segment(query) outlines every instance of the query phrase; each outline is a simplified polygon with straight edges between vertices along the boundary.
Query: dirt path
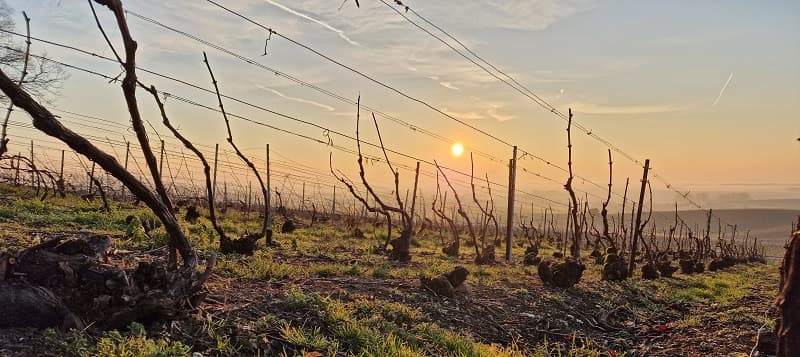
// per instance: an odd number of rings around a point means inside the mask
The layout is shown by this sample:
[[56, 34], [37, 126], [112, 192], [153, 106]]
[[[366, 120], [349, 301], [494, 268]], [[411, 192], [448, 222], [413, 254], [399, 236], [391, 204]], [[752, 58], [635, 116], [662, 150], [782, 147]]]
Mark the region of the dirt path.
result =
[[[310, 278], [279, 285], [262, 282], [219, 279], [211, 282], [215, 293], [212, 297], [221, 301], [217, 307], [226, 315], [242, 318], [263, 311], [277, 312], [281, 304], [281, 295], [288, 285], [309, 293], [315, 293], [341, 301], [361, 299], [397, 303], [418, 309], [431, 320], [443, 327], [472, 335], [477, 341], [506, 345], [514, 341], [518, 346], [533, 350], [546, 339], [550, 344], [571, 344], [574, 338], [593, 350], [615, 355], [626, 353], [649, 356], [737, 356], [746, 355], [754, 345], [757, 330], [767, 320], [763, 315], [773, 304], [772, 293], [777, 287], [777, 274], [768, 274], [757, 285], [748, 287], [743, 296], [724, 304], [671, 302], [637, 282], [612, 283], [600, 282], [583, 283], [576, 289], [564, 290], [545, 288], [534, 277], [526, 284], [505, 283], [488, 285], [471, 285], [469, 297], [445, 299], [420, 289], [417, 280], [390, 279], [365, 277]], [[665, 284], [683, 284], [683, 280], [676, 279]], [[281, 316], [294, 320], [300, 316]], [[764, 269], [759, 267], [743, 269]]]

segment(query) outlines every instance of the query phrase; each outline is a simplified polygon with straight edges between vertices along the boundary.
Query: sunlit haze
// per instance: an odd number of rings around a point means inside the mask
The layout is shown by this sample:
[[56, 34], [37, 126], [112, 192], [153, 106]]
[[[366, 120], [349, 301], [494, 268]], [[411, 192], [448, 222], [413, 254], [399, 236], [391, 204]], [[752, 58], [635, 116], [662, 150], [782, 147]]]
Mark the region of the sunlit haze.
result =
[[[677, 201], [684, 208], [694, 207], [679, 198], [682, 193], [706, 206], [737, 207], [754, 204], [783, 207], [800, 202], [798, 119], [800, 96], [800, 1], [704, 1], [660, 2], [642, 1], [546, 0], [487, 2], [439, 1], [408, 1], [404, 2], [467, 46], [471, 50], [528, 89], [522, 89], [502, 75], [494, 77], [410, 23], [380, 1], [362, 1], [359, 9], [353, 1], [228, 0], [224, 5], [392, 88], [386, 87], [242, 19], [206, 1], [126, 1], [129, 25], [139, 45], [137, 65], [207, 89], [212, 87], [202, 57], [206, 51], [223, 95], [240, 100], [224, 99], [237, 143], [263, 167], [265, 144], [270, 143], [279, 176], [273, 182], [297, 192], [302, 181], [323, 195], [335, 184], [328, 171], [330, 151], [334, 167], [352, 177], [357, 171], [353, 139], [356, 129], [356, 98], [361, 95], [361, 138], [370, 143], [379, 142], [371, 114], [375, 114], [389, 157], [398, 166], [402, 187], [412, 184], [415, 159], [423, 160], [420, 190], [428, 193], [436, 187], [433, 160], [456, 171], [469, 172], [469, 163], [452, 143], [460, 139], [465, 154], [474, 153], [475, 175], [499, 183], [508, 182], [508, 163], [515, 144], [519, 149], [517, 189], [566, 203], [566, 121], [537, 103], [536, 97], [565, 114], [571, 107], [578, 128], [572, 131], [575, 186], [594, 203], [604, 197], [608, 178], [607, 145], [593, 134], [630, 156], [614, 151], [614, 192], [622, 196], [626, 177], [637, 189], [644, 159], [650, 159], [658, 179], [652, 180], [657, 207], [668, 209]], [[177, 97], [166, 97], [166, 110], [179, 129], [211, 155], [215, 143], [226, 151], [219, 179], [242, 189], [255, 179], [245, 170], [227, 167], [240, 165], [225, 140], [226, 134], [214, 95], [140, 70], [139, 79]], [[8, 1], [20, 32], [21, 10], [28, 11], [32, 35], [107, 56], [112, 54], [95, 25], [87, 2], [74, 0]], [[126, 125], [128, 119], [119, 83], [67, 68], [69, 77], [50, 107]], [[80, 123], [79, 116], [59, 112], [68, 128], [93, 135], [97, 144], [120, 156], [133, 134], [123, 127]], [[115, 78], [120, 72], [118, 64], [34, 40], [32, 51]], [[392, 191], [392, 175], [377, 161], [368, 164], [367, 175], [387, 194]], [[140, 89], [139, 98], [146, 118], [162, 136], [166, 133], [151, 97]], [[167, 138], [172, 170], [189, 181], [178, 141]], [[23, 137], [43, 137], [32, 129], [22, 127], [13, 129], [12, 150], [25, 151], [29, 141]], [[113, 18], [104, 13], [99, 16], [116, 47], [122, 47]], [[485, 68], [495, 72], [441, 32], [435, 33]], [[384, 157], [379, 148], [363, 144], [363, 152], [378, 159]], [[524, 193], [517, 199], [541, 206], [549, 204]], [[11, 122], [30, 123], [24, 113], [16, 110]], [[193, 179], [199, 183], [200, 169], [190, 156]], [[168, 28], [188, 33], [220, 48], [203, 44]], [[59, 151], [41, 151], [54, 161]], [[399, 95], [398, 90], [437, 109]], [[180, 96], [207, 108], [179, 101]], [[621, 199], [616, 194], [611, 206], [618, 207]], [[232, 53], [251, 59], [255, 65], [236, 57]]]
[[464, 149], [463, 144], [459, 143], [455, 143], [451, 148], [451, 153], [452, 151], [453, 156], [458, 157], [462, 155], [464, 151]]

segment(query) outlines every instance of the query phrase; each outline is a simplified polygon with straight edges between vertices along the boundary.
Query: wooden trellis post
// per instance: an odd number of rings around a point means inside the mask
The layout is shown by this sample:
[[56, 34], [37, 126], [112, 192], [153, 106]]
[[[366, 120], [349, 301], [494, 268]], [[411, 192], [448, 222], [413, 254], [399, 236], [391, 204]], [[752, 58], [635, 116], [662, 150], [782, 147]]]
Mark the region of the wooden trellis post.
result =
[[[30, 145], [30, 156], [31, 164], [35, 165], [34, 156], [34, 144], [33, 140], [31, 140]], [[35, 173], [33, 169], [32, 169], [30, 174], [31, 178], [31, 187], [35, 186], [34, 185], [35, 177]]]
[[92, 187], [94, 178], [95, 166], [96, 164], [93, 160], [92, 163], [91, 170], [89, 174], [88, 190], [88, 194], [91, 195], [93, 191]]
[[225, 180], [223, 183], [223, 208], [226, 209], [227, 209], [227, 183]]
[[266, 188], [267, 192], [265, 205], [265, 209], [268, 226], [267, 232], [268, 236], [267, 239], [271, 244], [272, 224], [271, 199], [271, 186], [270, 163], [270, 145], [266, 143]]
[[65, 154], [65, 150], [61, 150], [61, 157], [59, 175], [59, 180], [63, 185], [64, 166]]
[[331, 217], [332, 219], [335, 215], [336, 211], [336, 186], [333, 186], [333, 195], [332, 204]]
[[164, 151], [165, 147], [164, 146], [165, 144], [163, 138], [161, 141], [160, 157], [159, 166], [159, 178], [162, 179], [163, 179], [163, 167], [164, 155]]
[[[124, 167], [127, 172], [128, 169], [128, 164], [130, 153], [130, 142], [126, 140], [126, 150], [124, 163]], [[123, 199], [125, 196], [125, 188], [124, 184], [121, 183], [122, 187], [121, 193], [122, 191]], [[63, 155], [63, 150], [62, 152], [62, 157]], [[63, 159], [62, 162], [63, 164]]]
[[20, 161], [21, 153], [18, 153], [17, 158], [18, 159], [12, 161], [16, 161], [16, 164], [14, 165], [15, 169], [14, 179], [13, 182], [15, 186], [18, 184], [19, 177]]
[[130, 142], [126, 141], [126, 151], [124, 165], [125, 170], [129, 169], [128, 168], [128, 165], [130, 153]]
[[416, 199], [417, 193], [418, 183], [420, 168], [420, 163], [418, 160], [416, 164], [415, 175], [415, 179], [413, 188], [411, 208], [410, 210], [409, 217], [411, 229], [413, 230], [413, 226], [414, 214], [416, 206]]
[[510, 264], [512, 261], [512, 247], [513, 249], [512, 240], [513, 236], [514, 214], [515, 187], [516, 175], [517, 146], [513, 146], [513, 157], [509, 161], [509, 170], [508, 201], [506, 235], [506, 261]]
[[246, 210], [249, 216], [249, 213], [251, 209], [252, 191], [252, 182], [250, 181], [248, 181], [248, 189], [247, 204], [247, 208]]

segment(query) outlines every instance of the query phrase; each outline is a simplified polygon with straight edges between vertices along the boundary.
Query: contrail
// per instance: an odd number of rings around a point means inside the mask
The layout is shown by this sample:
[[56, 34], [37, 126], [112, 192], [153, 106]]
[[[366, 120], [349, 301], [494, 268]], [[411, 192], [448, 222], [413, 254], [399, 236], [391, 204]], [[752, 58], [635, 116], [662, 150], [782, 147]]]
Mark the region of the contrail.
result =
[[716, 106], [720, 100], [725, 91], [729, 85], [731, 81], [734, 74], [735, 73], [731, 72], [727, 80], [721, 89], [718, 96], [717, 96], [712, 105], [712, 107]]
[[354, 46], [360, 46], [359, 44], [348, 37], [343, 31], [332, 26], [320, 20], [318, 20], [302, 13], [296, 11], [290, 8], [278, 3], [271, 0], [265, 0], [266, 2], [271, 4], [289, 13], [313, 22], [318, 24], [336, 33], [338, 36]]
[[318, 107], [330, 112], [335, 110], [333, 107], [323, 104], [314, 101], [301, 98], [293, 97], [286, 95], [283, 93], [278, 91], [271, 88], [260, 85], [255, 85], [260, 89], [267, 91], [285, 99], [314, 106]]

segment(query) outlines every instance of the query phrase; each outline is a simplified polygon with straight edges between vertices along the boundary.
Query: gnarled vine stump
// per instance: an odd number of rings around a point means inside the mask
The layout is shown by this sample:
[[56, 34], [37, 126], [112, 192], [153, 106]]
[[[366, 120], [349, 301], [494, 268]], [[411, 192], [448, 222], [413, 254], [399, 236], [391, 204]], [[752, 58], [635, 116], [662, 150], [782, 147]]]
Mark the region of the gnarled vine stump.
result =
[[206, 294], [203, 285], [214, 263], [213, 256], [208, 260], [206, 271], [198, 275], [184, 270], [168, 269], [164, 262], [139, 262], [137, 266], [125, 268], [109, 264], [110, 236], [85, 233], [61, 235], [20, 252], [4, 253], [0, 259], [0, 311], [5, 317], [0, 327], [52, 327], [63, 328], [80, 327], [89, 322], [102, 329], [124, 328], [132, 322], [148, 323], [175, 318], [182, 312], [193, 310]]
[[778, 327], [778, 357], [787, 357], [800, 355], [800, 231], [796, 231], [793, 235], [784, 257], [781, 269], [781, 281], [779, 294], [777, 300], [777, 304], [780, 314], [780, 319]]

